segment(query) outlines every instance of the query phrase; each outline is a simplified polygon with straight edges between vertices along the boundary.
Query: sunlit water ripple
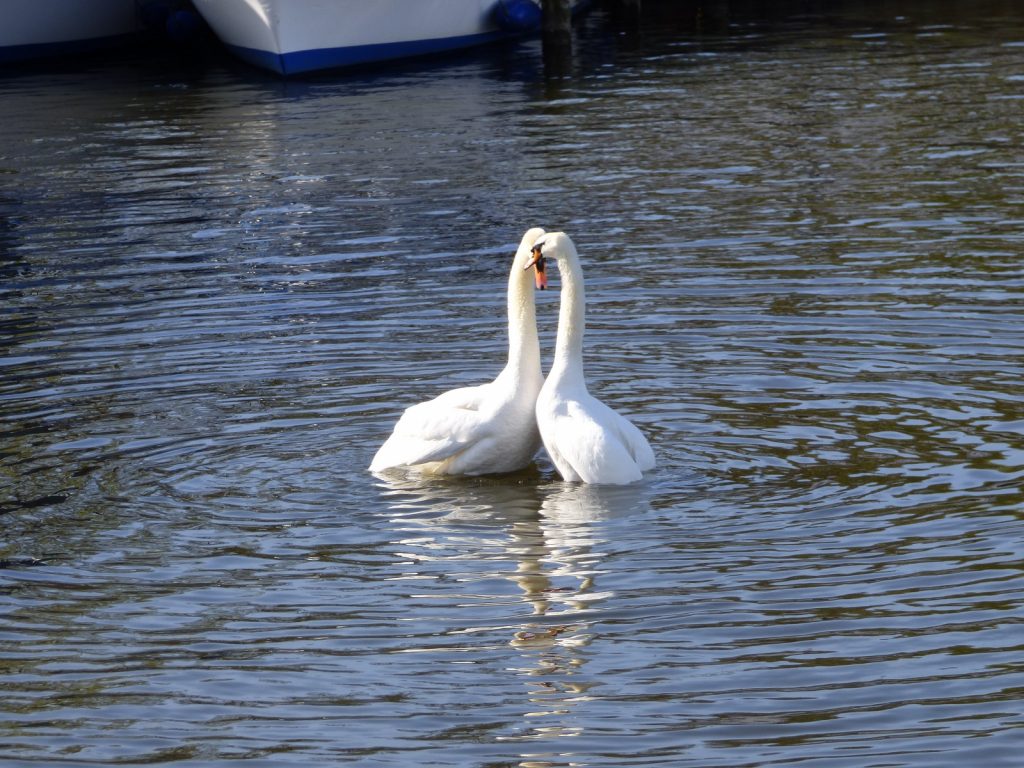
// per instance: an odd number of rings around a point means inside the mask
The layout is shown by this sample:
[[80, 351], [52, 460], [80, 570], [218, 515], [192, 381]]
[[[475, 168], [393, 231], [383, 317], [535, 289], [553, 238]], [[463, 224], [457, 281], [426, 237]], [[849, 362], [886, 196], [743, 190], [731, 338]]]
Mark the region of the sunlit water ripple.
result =
[[[581, 32], [572, 77], [544, 81], [536, 42], [438, 63], [283, 84], [219, 60], [193, 78], [139, 62], [0, 78], [0, 563], [0, 746], [5, 766], [110, 764], [461, 766], [1016, 766], [1022, 741], [1024, 542], [1023, 130], [1024, 16], [998, 1], [959, 11], [798, 19], [667, 34], [611, 35], [598, 12]], [[368, 475], [367, 462], [404, 405], [495, 375], [505, 354], [503, 287], [510, 255], [524, 228], [536, 224], [570, 231], [582, 250], [588, 284], [587, 372], [593, 390], [645, 429], [660, 460], [650, 480], [625, 489], [561, 484], [546, 459], [515, 477], [442, 481]], [[553, 344], [557, 292], [537, 297], [546, 355]]]

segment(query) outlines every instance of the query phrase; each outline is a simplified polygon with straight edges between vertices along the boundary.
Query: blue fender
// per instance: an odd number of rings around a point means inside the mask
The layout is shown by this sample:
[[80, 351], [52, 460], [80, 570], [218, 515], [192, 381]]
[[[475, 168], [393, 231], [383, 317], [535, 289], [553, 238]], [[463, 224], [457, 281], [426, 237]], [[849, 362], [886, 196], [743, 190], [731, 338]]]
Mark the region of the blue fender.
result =
[[501, 29], [512, 32], [524, 32], [534, 30], [540, 26], [542, 19], [542, 10], [540, 5], [532, 0], [499, 0], [495, 8], [495, 21]]

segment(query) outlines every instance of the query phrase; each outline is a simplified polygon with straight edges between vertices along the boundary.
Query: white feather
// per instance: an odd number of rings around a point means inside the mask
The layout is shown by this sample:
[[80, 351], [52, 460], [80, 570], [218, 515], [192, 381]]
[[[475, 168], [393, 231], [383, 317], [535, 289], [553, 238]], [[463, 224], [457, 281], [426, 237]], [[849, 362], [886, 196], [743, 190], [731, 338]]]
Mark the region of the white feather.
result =
[[585, 297], [582, 272], [576, 249], [570, 238], [563, 233], [550, 233], [538, 240], [543, 256], [556, 258], [562, 281], [559, 321], [553, 365], [537, 399], [536, 418], [545, 449], [564, 480], [609, 484], [626, 484], [641, 480], [644, 472], [655, 467], [655, 456], [647, 440], [636, 426], [588, 392], [583, 371], [582, 356]]
[[530, 248], [544, 230], [535, 227], [525, 234], [516, 253], [509, 275], [508, 289], [509, 357], [506, 367], [494, 381], [478, 386], [455, 389], [407, 409], [396, 424], [391, 435], [377, 452], [369, 468], [373, 473], [397, 467], [411, 467], [434, 474], [473, 475], [510, 472], [523, 468], [531, 462], [540, 446], [540, 439], [534, 415], [536, 398], [543, 382], [536, 324], [532, 273], [524, 269], [531, 257]]

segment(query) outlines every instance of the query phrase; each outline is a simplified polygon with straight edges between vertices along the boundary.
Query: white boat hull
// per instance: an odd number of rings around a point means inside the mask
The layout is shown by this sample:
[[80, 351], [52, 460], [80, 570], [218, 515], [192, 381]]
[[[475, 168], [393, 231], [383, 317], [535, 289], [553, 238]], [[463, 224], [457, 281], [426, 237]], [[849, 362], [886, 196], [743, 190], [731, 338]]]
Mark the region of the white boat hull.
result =
[[193, 0], [193, 4], [224, 44], [241, 58], [257, 66], [286, 75], [408, 57], [479, 45], [514, 34], [496, 21], [497, 0]]
[[0, 63], [18, 61], [90, 50], [122, 42], [140, 29], [135, 0], [3, 0], [0, 4]]

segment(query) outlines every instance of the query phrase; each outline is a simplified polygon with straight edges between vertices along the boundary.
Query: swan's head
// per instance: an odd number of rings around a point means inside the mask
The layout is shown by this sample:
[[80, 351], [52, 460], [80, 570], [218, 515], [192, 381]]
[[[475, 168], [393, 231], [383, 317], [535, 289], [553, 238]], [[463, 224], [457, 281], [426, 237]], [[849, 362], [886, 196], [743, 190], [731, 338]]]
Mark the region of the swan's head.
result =
[[545, 233], [534, 240], [531, 249], [531, 257], [525, 268], [534, 267], [536, 274], [536, 287], [541, 290], [547, 288], [547, 281], [545, 269], [546, 259], [552, 257], [556, 258], [567, 256], [570, 252], [574, 254], [575, 249], [569, 236], [562, 232]]
[[524, 271], [535, 266], [535, 282], [537, 288], [543, 290], [547, 284], [543, 261], [537, 267], [537, 261], [534, 257], [535, 244], [545, 236], [545, 230], [537, 226], [528, 230], [524, 235], [517, 252], [516, 261], [523, 264]]

